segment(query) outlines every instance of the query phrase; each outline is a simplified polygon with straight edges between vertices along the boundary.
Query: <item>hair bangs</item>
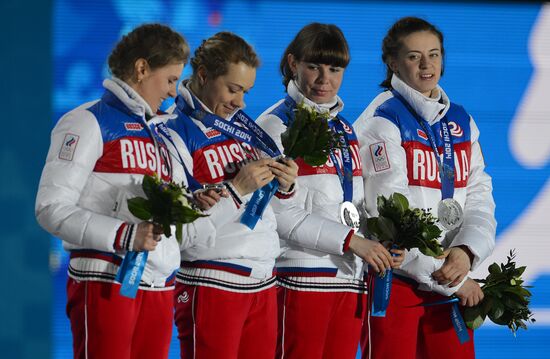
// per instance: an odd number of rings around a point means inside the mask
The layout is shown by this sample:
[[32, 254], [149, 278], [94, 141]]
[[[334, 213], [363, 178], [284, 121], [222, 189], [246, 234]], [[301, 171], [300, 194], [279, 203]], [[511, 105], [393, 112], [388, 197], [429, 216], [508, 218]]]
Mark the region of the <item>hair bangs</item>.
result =
[[345, 43], [329, 37], [325, 37], [309, 43], [310, 44], [303, 49], [303, 57], [299, 60], [306, 62], [322, 64], [338, 67], [346, 68], [350, 61], [349, 51]]

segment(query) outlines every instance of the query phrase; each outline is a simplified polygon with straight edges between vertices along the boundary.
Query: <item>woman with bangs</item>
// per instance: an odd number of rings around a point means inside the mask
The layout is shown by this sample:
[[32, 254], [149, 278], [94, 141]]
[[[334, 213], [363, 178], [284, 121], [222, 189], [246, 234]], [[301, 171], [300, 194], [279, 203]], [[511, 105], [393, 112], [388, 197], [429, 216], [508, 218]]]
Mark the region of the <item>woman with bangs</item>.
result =
[[295, 107], [301, 102], [319, 112], [329, 113], [331, 128], [345, 140], [346, 145], [330, 154], [326, 163], [320, 166], [310, 166], [300, 158], [295, 159], [298, 166], [297, 189], [293, 206], [283, 208], [273, 204], [277, 219], [277, 228], [282, 244], [282, 254], [277, 261], [277, 274], [280, 286], [278, 290], [279, 310], [278, 357], [291, 358], [355, 358], [366, 304], [366, 289], [364, 279], [364, 261], [378, 272], [399, 265], [403, 256], [392, 257], [389, 251], [376, 241], [365, 239], [357, 235], [359, 213], [357, 209], [363, 201], [362, 173], [357, 138], [350, 124], [338, 114], [343, 110], [343, 102], [337, 94], [350, 58], [347, 41], [337, 25], [313, 23], [302, 28], [283, 54], [280, 65], [287, 96], [266, 110], [258, 119], [258, 123], [275, 140], [282, 152], [281, 134], [286, 130]]

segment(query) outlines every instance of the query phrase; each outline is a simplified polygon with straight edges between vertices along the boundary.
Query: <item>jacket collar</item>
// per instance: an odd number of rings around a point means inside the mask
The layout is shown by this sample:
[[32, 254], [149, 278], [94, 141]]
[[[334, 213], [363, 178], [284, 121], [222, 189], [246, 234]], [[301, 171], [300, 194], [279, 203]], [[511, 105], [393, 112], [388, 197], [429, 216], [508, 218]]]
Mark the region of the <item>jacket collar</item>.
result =
[[[209, 113], [214, 114], [198, 97], [194, 94], [190, 88], [190, 79], [181, 82], [178, 88], [178, 93], [183, 99], [191, 108], [195, 109], [195, 104], [194, 100], [198, 102], [202, 108], [204, 110]], [[224, 120], [230, 120], [233, 116], [239, 109], [237, 109]]]
[[125, 82], [115, 77], [110, 78], [112, 79], [105, 79], [103, 82], [103, 87], [112, 93], [133, 113], [141, 117], [145, 117], [146, 114], [148, 117], [152, 117], [155, 115], [152, 111], [150, 107], [144, 99], [132, 88]]
[[391, 86], [396, 91], [406, 100], [417, 113], [420, 116], [424, 119], [431, 125], [437, 122], [444, 117], [449, 108], [450, 104], [449, 98], [440, 86], [438, 84], [435, 90], [439, 92], [439, 96], [435, 98], [430, 98], [425, 96], [405, 83], [395, 74], [394, 74], [391, 80]]
[[290, 97], [298, 104], [302, 102], [312, 108], [318, 112], [329, 112], [331, 118], [335, 117], [343, 110], [344, 104], [340, 97], [336, 95], [334, 99], [330, 102], [326, 104], [318, 104], [310, 100], [302, 94], [294, 80], [291, 80], [287, 86], [287, 92]]

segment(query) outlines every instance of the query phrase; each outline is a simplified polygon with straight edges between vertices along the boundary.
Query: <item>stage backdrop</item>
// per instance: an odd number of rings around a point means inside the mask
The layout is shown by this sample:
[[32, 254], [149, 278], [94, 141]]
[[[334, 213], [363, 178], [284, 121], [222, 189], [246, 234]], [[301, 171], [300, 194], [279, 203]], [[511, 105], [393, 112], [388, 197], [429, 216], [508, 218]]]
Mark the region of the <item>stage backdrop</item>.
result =
[[[254, 45], [262, 61], [255, 86], [247, 97], [247, 112], [254, 117], [284, 95], [278, 68], [280, 57], [287, 44], [302, 26], [313, 21], [334, 23], [341, 27], [350, 44], [352, 60], [347, 70], [340, 94], [345, 103], [344, 116], [353, 122], [380, 89], [377, 85], [384, 77], [384, 69], [380, 57], [380, 43], [387, 29], [398, 18], [408, 15], [420, 16], [436, 24], [445, 33], [446, 61], [442, 85], [451, 98], [471, 112], [481, 130], [481, 141], [489, 172], [493, 176], [494, 194], [497, 205], [498, 235], [495, 254], [483, 267], [494, 261], [504, 261], [509, 250], [515, 247], [520, 263], [528, 266], [525, 277], [534, 286], [532, 306], [538, 322], [514, 337], [508, 329], [487, 324], [476, 332], [477, 358], [542, 358], [550, 349], [550, 261], [547, 257], [550, 252], [549, 232], [550, 228], [550, 140], [550, 6], [536, 3], [413, 2], [319, 1], [172, 1], [168, 0], [128, 1], [93, 1], [59, 0], [54, 2], [53, 17], [53, 123], [66, 111], [82, 103], [100, 97], [102, 79], [109, 76], [105, 60], [117, 39], [135, 26], [145, 22], [160, 22], [169, 24], [184, 34], [193, 49], [205, 38], [221, 30], [236, 32]], [[71, 334], [64, 310], [67, 255], [61, 248], [59, 240], [52, 238], [50, 267], [54, 282], [52, 337], [53, 358], [67, 358], [71, 352]], [[175, 334], [170, 357], [178, 357], [177, 342]], [[397, 340], [407, 333], [396, 333]], [[190, 68], [186, 68], [183, 76], [188, 76]], [[48, 137], [45, 130], [40, 136]]]

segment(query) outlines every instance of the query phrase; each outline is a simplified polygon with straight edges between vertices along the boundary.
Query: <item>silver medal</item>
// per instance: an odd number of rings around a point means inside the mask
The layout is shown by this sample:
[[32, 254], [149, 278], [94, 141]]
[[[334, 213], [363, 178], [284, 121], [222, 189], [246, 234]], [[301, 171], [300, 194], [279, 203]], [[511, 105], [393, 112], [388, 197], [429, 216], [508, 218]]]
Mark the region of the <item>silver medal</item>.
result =
[[352, 228], [356, 231], [359, 229], [360, 223], [360, 218], [359, 213], [356, 207], [352, 202], [347, 201], [340, 204], [340, 219], [342, 223]]
[[458, 228], [462, 224], [463, 220], [463, 211], [461, 205], [455, 200], [451, 198], [447, 198], [440, 201], [438, 205], [438, 217], [439, 221], [446, 229], [451, 230]]

